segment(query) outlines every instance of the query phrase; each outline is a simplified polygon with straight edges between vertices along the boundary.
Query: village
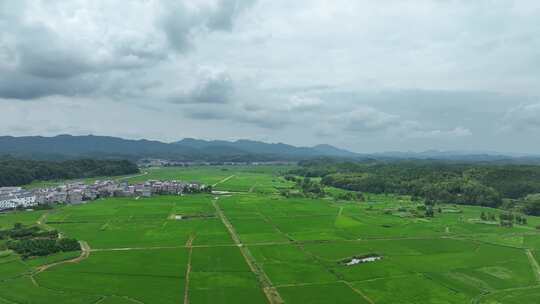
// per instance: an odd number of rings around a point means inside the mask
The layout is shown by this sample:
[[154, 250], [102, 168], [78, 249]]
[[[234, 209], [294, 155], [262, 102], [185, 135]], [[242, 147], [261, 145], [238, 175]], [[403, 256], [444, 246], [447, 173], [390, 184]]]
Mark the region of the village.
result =
[[203, 166], [268, 166], [272, 165], [275, 166], [286, 166], [295, 165], [298, 163], [295, 161], [216, 161], [212, 162], [202, 161], [178, 161], [166, 159], [152, 158], [144, 158], [137, 161], [137, 166], [140, 168], [147, 168], [170, 167], [180, 167]]
[[182, 195], [186, 193], [210, 192], [211, 187], [195, 182], [150, 180], [140, 183], [131, 184], [125, 181], [120, 182], [112, 180], [99, 180], [91, 184], [86, 184], [82, 182], [69, 183], [56, 186], [31, 189], [25, 189], [21, 187], [0, 187], [0, 211], [5, 210], [24, 208], [25, 209], [58, 203], [79, 204], [101, 198], [112, 197], [132, 197], [136, 198], [145, 197], [150, 197], [153, 195]]

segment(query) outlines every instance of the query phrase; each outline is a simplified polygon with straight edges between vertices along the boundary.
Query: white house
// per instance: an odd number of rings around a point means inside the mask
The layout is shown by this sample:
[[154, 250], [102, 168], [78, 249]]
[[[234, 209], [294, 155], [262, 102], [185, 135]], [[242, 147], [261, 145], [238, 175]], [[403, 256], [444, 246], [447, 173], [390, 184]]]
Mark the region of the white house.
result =
[[36, 200], [36, 196], [29, 192], [25, 191], [18, 187], [5, 187], [0, 189], [0, 210], [6, 209], [10, 209], [15, 208], [20, 206], [25, 207], [35, 206], [37, 204]]

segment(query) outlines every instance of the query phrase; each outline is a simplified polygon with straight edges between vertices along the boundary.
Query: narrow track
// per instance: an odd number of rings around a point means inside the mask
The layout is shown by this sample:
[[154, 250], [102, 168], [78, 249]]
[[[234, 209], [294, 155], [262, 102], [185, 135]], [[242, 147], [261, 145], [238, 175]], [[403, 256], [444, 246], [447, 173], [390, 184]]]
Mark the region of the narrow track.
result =
[[92, 304], [97, 304], [101, 303], [107, 299], [107, 296], [103, 296], [100, 298], [95, 302]]
[[339, 209], [337, 216], [338, 217], [342, 215], [343, 210], [343, 206], [340, 206]]
[[115, 251], [120, 251], [149, 250], [169, 249], [186, 248], [186, 246], [161, 246], [157, 247], [135, 247], [115, 248], [109, 248], [95, 249], [91, 249], [90, 252], [96, 252]]
[[248, 192], [249, 193], [254, 193], [252, 192], [256, 189], [255, 188], [260, 184], [256, 183], [255, 184], [251, 186]]
[[189, 304], [189, 289], [190, 277], [191, 269], [192, 253], [193, 249], [192, 245], [193, 241], [195, 238], [195, 236], [191, 236], [189, 240], [188, 240], [186, 244], [186, 248], [188, 248], [188, 260], [186, 270], [185, 278], [184, 297], [184, 304]]
[[37, 287], [40, 287], [39, 283], [36, 281], [35, 277], [36, 275], [56, 266], [69, 263], [77, 263], [89, 257], [91, 250], [88, 244], [84, 241], [79, 241], [80, 246], [81, 248], [81, 252], [80, 256], [77, 257], [72, 259], [66, 260], [61, 261], [48, 264], [42, 265], [36, 268], [34, 272], [30, 274], [30, 279], [33, 285]]
[[235, 177], [235, 175], [230, 175], [232, 176], [227, 177], [216, 183], [211, 186], [214, 187], [231, 179]]
[[[313, 240], [297, 241], [293, 239], [270, 222], [267, 222], [275, 227], [277, 232], [283, 235], [289, 239], [289, 241], [279, 241], [267, 242], [249, 243], [249, 246], [258, 246], [281, 245], [287, 245], [291, 244], [295, 245], [312, 244], [318, 244], [322, 243], [327, 244], [352, 243], [357, 242], [362, 242], [374, 240], [396, 241], [401, 240], [426, 240], [451, 238], [449, 237], [398, 237], [376, 238], [355, 239], [349, 240], [344, 239], [332, 240]], [[185, 244], [181, 246], [166, 246], [144, 247], [133, 247], [111, 248], [98, 248], [90, 249], [90, 252], [117, 251], [144, 250], [174, 249], [179, 248], [187, 248]], [[239, 244], [210, 244], [206, 245], [192, 245], [193, 248], [227, 247], [237, 247]], [[265, 220], [264, 216], [262, 220]]]
[[530, 286], [518, 287], [503, 289], [495, 290], [491, 292], [485, 292], [478, 295], [472, 299], [470, 303], [473, 304], [479, 304], [482, 298], [483, 298], [490, 295], [494, 295], [507, 292], [517, 291], [521, 291], [535, 289], [539, 289], [540, 287], [537, 285], [534, 285]]
[[14, 302], [10, 300], [0, 297], [0, 303], [16, 304], [21, 304], [17, 302]]
[[525, 251], [529, 260], [531, 267], [536, 278], [537, 283], [540, 284], [540, 266], [534, 256], [531, 250], [530, 249], [526, 249]]
[[369, 303], [371, 304], [375, 304], [375, 302], [368, 297], [362, 292], [358, 289], [353, 286], [350, 282], [346, 281], [340, 281], [342, 282], [350, 288], [356, 293], [358, 294], [363, 298]]
[[255, 259], [250, 252], [248, 248], [243, 245], [233, 226], [227, 218], [219, 206], [216, 200], [214, 200], [213, 205], [215, 209], [217, 214], [224, 224], [228, 230], [233, 240], [243, 256], [247, 264], [258, 280], [270, 304], [280, 304], [284, 303], [284, 302], [276, 288], [273, 285], [269, 278], [260, 266], [256, 263]]
[[84, 241], [79, 241], [81, 248], [81, 255], [75, 258], [67, 260], [52, 263], [43, 265], [36, 268], [36, 272], [32, 273], [32, 277], [35, 275], [45, 271], [53, 267], [64, 264], [69, 263], [77, 263], [89, 257], [91, 250], [88, 244]]
[[49, 231], [53, 230], [55, 229], [46, 224], [47, 218], [49, 216], [49, 212], [44, 212], [36, 222], [37, 225], [43, 229]]

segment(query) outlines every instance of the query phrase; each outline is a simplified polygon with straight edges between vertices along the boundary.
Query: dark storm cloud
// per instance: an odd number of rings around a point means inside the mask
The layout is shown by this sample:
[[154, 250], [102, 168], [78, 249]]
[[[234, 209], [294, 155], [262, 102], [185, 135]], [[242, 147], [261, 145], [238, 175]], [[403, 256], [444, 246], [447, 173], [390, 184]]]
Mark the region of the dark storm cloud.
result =
[[14, 99], [25, 100], [38, 98], [53, 95], [61, 95], [72, 96], [92, 94], [98, 87], [98, 82], [94, 80], [91, 75], [84, 75], [67, 79], [61, 78], [43, 78], [15, 72], [8, 74], [0, 75], [0, 97], [8, 99]]
[[97, 69], [76, 49], [64, 44], [58, 35], [45, 27], [38, 25], [20, 26], [17, 35], [25, 38], [17, 40], [16, 48], [19, 65], [17, 70], [22, 73], [41, 78], [68, 78]]

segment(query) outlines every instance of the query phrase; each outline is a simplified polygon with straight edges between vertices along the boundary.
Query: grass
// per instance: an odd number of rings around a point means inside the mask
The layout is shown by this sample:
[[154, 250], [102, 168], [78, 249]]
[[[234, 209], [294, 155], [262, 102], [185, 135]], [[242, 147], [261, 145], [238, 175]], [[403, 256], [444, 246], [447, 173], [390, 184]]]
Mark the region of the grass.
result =
[[[365, 194], [365, 202], [348, 202], [329, 199], [283, 198], [277, 189], [292, 186], [276, 174], [288, 167], [272, 166], [198, 167], [149, 169], [147, 175], [132, 180], [161, 179], [194, 180], [216, 185], [216, 190], [233, 192], [219, 197], [219, 205], [238, 235], [242, 246], [246, 246], [258, 267], [267, 277], [285, 303], [449, 303], [535, 303], [540, 297], [540, 290], [527, 251], [538, 261], [540, 254], [540, 234], [534, 227], [540, 223], [540, 218], [528, 217], [529, 225], [502, 228], [495, 224], [478, 221], [481, 211], [498, 214], [498, 210], [480, 207], [445, 205], [432, 219], [413, 218], [410, 213], [418, 205], [405, 196]], [[0, 251], [0, 303], [93, 303], [116, 304], [139, 303], [182, 303], [186, 292], [190, 303], [268, 303], [257, 274], [251, 269], [212, 205], [215, 195], [161, 196], [136, 200], [128, 198], [112, 198], [75, 206], [63, 205], [50, 210], [9, 212], [0, 215], [0, 228], [7, 228], [18, 222], [30, 225], [44, 217], [47, 225], [62, 232], [67, 237], [73, 237], [88, 242], [92, 250], [89, 257], [77, 263], [64, 263], [35, 275], [36, 267], [76, 257], [79, 253], [64, 253], [26, 260], [9, 251]], [[383, 257], [380, 261], [352, 266], [342, 265], [342, 260], [356, 256], [377, 254]], [[204, 215], [208, 217], [175, 220], [173, 215]], [[192, 240], [192, 257], [188, 260], [187, 240]], [[334, 195], [341, 194], [341, 189], [326, 189]], [[189, 261], [190, 276], [189, 285], [185, 279]]]

